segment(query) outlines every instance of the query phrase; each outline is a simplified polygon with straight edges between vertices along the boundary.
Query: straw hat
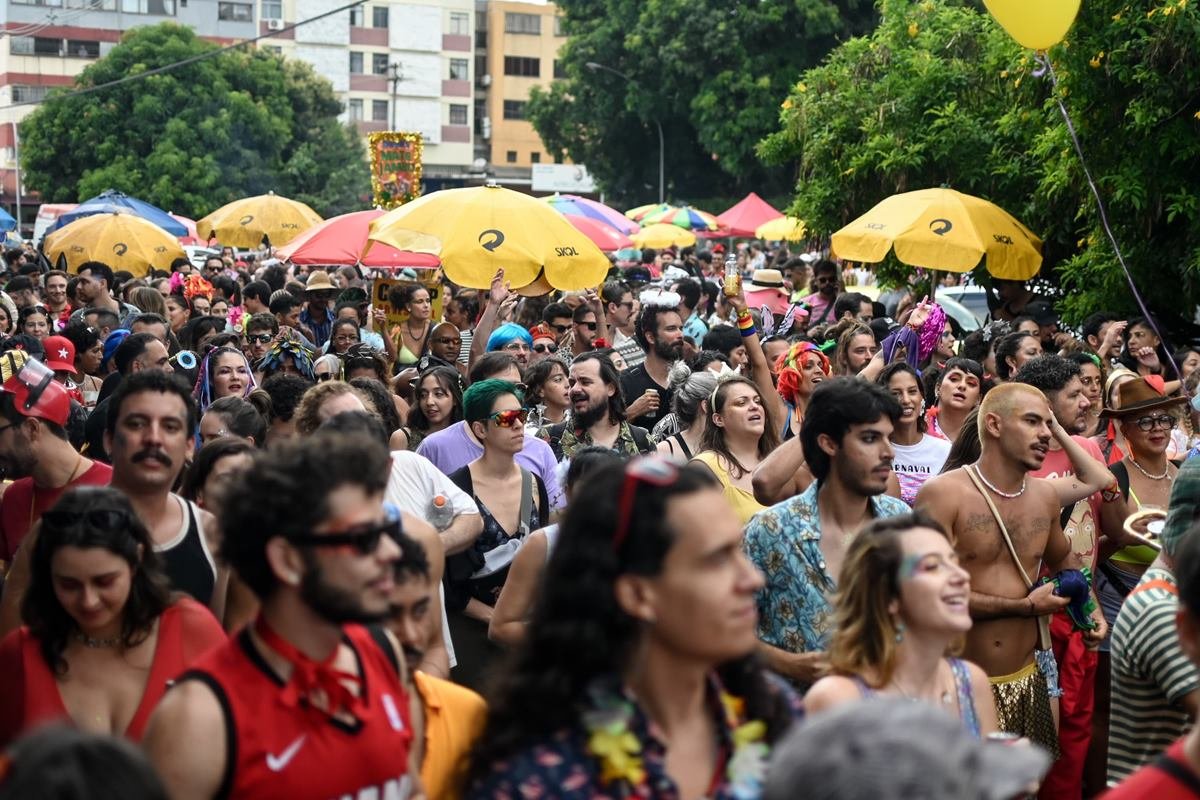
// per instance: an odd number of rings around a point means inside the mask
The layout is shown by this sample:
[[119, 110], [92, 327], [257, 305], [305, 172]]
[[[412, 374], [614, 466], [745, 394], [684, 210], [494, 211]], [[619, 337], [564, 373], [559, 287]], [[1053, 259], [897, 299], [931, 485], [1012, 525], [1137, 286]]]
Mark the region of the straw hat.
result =
[[337, 287], [332, 282], [327, 272], [321, 270], [317, 270], [309, 274], [305, 287], [306, 292], [321, 291], [337, 291]]

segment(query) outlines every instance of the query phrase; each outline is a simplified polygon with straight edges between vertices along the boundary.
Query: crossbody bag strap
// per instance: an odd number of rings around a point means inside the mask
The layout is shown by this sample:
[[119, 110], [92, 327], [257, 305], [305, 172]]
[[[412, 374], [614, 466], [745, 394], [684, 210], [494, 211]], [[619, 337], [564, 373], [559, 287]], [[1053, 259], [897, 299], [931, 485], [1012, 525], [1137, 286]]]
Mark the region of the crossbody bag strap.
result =
[[[1003, 520], [977, 473], [977, 468], [972, 465], [967, 465], [964, 470], [984, 500], [998, 527], [1012, 559], [1028, 591], [1033, 590], [1033, 583], [1019, 558]], [[1048, 617], [1040, 614], [1037, 618], [1038, 629], [1039, 649], [1047, 650], [1051, 648]]]
[[534, 481], [533, 474], [521, 467], [522, 480], [521, 497], [519, 509], [518, 531], [522, 537], [529, 534], [528, 521], [532, 510]]

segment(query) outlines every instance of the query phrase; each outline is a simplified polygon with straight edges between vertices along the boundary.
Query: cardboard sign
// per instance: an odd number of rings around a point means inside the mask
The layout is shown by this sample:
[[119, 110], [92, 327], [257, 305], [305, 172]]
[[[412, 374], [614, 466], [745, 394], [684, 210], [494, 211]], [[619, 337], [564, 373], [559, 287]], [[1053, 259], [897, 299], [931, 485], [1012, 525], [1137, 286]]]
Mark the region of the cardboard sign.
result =
[[392, 288], [401, 285], [419, 284], [429, 291], [432, 305], [432, 319], [435, 323], [442, 319], [443, 297], [443, 287], [440, 281], [440, 270], [432, 270], [422, 273], [424, 280], [414, 281], [404, 279], [376, 278], [372, 290], [372, 306], [385, 310], [389, 325], [396, 325], [406, 323], [409, 317], [407, 310], [393, 307], [389, 298]]

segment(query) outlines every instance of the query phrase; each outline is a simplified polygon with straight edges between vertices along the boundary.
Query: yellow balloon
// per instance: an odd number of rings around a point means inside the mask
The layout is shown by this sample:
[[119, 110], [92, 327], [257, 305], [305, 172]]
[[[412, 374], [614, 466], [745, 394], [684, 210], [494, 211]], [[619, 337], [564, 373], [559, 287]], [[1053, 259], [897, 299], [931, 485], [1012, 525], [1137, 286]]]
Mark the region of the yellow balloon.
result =
[[1005, 30], [1021, 45], [1036, 50], [1045, 50], [1058, 43], [1064, 38], [1074, 21], [1081, 5], [1081, 0], [984, 0], [985, 6]]

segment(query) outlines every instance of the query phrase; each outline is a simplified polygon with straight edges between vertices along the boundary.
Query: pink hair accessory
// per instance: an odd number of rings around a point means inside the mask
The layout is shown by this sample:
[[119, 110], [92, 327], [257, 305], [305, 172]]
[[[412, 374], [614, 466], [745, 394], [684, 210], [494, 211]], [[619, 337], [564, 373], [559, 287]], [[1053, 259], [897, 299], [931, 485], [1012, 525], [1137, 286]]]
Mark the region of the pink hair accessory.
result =
[[935, 350], [937, 346], [945, 326], [946, 318], [945, 312], [938, 304], [932, 303], [929, 313], [919, 332], [919, 363], [924, 363]]

